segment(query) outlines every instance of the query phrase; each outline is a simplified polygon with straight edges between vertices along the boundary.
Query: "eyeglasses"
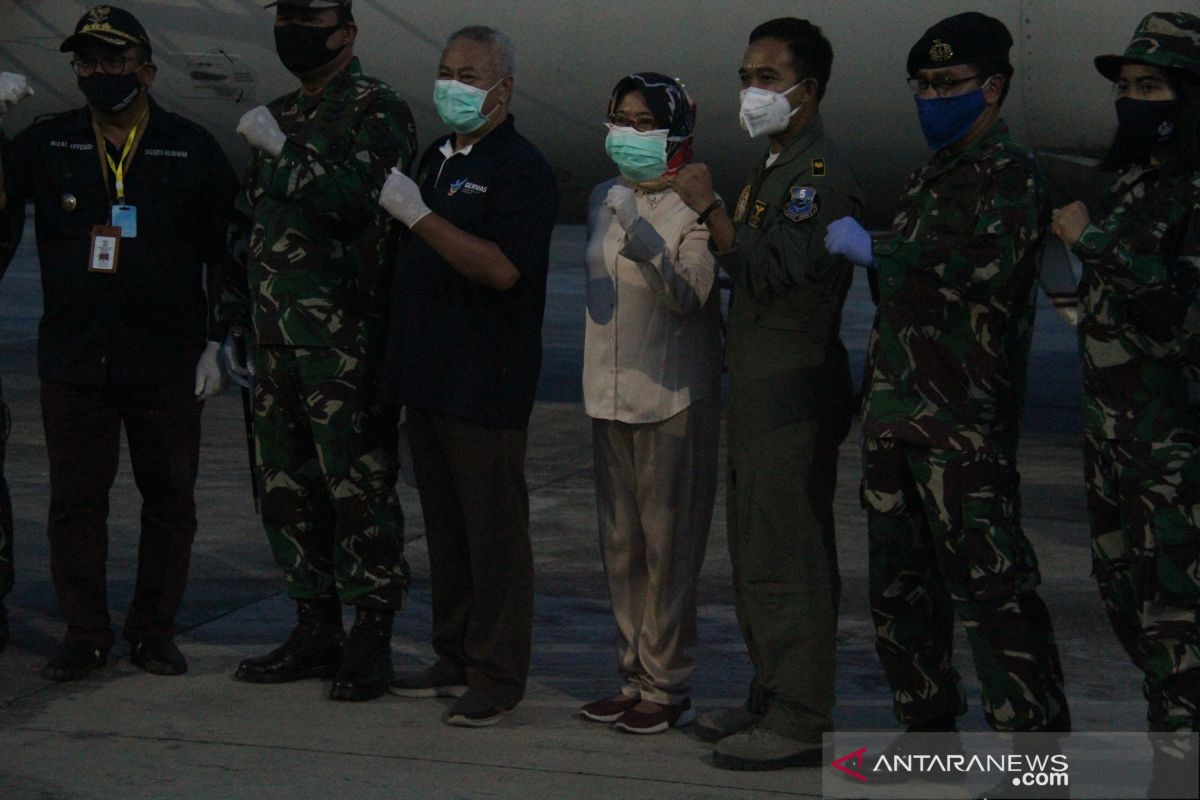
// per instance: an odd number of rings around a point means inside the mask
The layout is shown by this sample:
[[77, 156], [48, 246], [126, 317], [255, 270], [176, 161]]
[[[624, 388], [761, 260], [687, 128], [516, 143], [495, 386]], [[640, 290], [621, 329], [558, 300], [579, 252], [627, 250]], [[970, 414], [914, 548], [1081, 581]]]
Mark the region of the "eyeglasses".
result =
[[131, 57], [116, 54], [105, 56], [99, 59], [89, 58], [80, 58], [74, 59], [70, 63], [76, 75], [80, 77], [86, 77], [92, 75], [98, 68], [102, 73], [112, 75], [122, 74], [128, 62], [141, 60], [136, 56]]
[[648, 114], [631, 117], [621, 112], [617, 112], [608, 117], [608, 122], [612, 125], [619, 127], [625, 127], [632, 128], [640, 132], [646, 132], [658, 129], [660, 127], [654, 117]]
[[925, 94], [932, 90], [938, 97], [944, 97], [953, 94], [955, 89], [968, 82], [985, 78], [981, 73], [961, 78], [936, 78], [932, 80], [927, 80], [919, 78], [907, 78], [908, 87], [916, 94]]

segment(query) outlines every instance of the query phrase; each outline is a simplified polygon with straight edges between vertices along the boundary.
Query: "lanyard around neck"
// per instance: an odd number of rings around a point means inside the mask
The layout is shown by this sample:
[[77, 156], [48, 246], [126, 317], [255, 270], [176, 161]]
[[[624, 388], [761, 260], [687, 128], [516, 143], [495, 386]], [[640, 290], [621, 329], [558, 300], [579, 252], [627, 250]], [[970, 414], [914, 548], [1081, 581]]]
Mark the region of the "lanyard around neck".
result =
[[99, 126], [94, 124], [97, 141], [97, 148], [102, 152], [104, 157], [101, 162], [101, 166], [106, 188], [108, 180], [108, 169], [110, 168], [114, 176], [117, 199], [118, 203], [123, 203], [125, 198], [124, 187], [124, 180], [127, 169], [131, 166], [131, 156], [136, 147], [138, 139], [139, 130], [143, 131], [149, 115], [148, 107], [135, 123], [126, 138], [119, 161], [114, 161], [108, 150], [107, 141], [100, 131]]

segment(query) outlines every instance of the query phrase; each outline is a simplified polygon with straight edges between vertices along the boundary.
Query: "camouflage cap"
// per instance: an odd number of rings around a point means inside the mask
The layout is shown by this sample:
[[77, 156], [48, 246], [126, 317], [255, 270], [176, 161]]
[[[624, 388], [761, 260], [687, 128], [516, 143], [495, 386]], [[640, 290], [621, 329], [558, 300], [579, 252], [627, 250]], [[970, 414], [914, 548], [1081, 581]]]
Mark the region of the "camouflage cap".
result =
[[1114, 82], [1119, 79], [1121, 67], [1125, 64], [1132, 63], [1180, 69], [1200, 76], [1200, 17], [1181, 12], [1153, 12], [1144, 17], [1138, 26], [1130, 43], [1123, 55], [1103, 55], [1095, 58], [1095, 66], [1103, 76]]
[[920, 69], [934, 69], [967, 63], [984, 62], [1008, 62], [1013, 39], [1006, 26], [998, 19], [976, 12], [965, 12], [944, 19], [929, 28], [910, 50], [906, 65], [909, 76], [915, 76]]
[[60, 52], [71, 52], [88, 45], [94, 45], [122, 49], [135, 45], [144, 46], [149, 53], [151, 46], [147, 33], [139, 21], [129, 12], [114, 6], [99, 5], [92, 8], [81, 17], [77, 23], [73, 34], [64, 41], [60, 47]]

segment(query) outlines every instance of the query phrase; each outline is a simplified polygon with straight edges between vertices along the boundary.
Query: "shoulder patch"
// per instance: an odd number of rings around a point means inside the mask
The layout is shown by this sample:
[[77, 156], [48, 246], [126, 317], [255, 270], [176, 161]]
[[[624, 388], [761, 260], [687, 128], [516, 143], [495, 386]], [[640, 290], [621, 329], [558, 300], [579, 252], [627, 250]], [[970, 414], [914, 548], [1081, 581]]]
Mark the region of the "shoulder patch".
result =
[[800, 222], [816, 216], [819, 210], [817, 202], [817, 191], [815, 187], [809, 186], [793, 186], [789, 194], [789, 200], [784, 207], [784, 215], [793, 222]]
[[811, 175], [814, 177], [824, 177], [826, 174], [826, 163], [824, 158], [814, 158], [811, 162]]
[[733, 218], [734, 224], [742, 222], [745, 217], [750, 197], [751, 188], [748, 184], [743, 189], [737, 202]]

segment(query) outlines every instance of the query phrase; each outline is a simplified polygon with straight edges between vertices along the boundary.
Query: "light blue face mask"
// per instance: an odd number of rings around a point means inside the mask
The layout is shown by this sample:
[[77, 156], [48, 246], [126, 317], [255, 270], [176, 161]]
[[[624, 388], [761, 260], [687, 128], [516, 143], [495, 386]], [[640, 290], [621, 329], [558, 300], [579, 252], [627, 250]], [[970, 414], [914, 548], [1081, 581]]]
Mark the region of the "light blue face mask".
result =
[[474, 132], [488, 122], [490, 115], [482, 114], [482, 107], [488, 93], [505, 78], [501, 78], [498, 82], [488, 89], [479, 88], [454, 80], [440, 79], [435, 82], [434, 101], [439, 115], [445, 124], [455, 132], [463, 134]]
[[668, 130], [639, 131], [631, 127], [624, 127], [607, 124], [609, 130], [605, 143], [606, 151], [625, 178], [634, 183], [646, 182], [662, 176], [667, 170], [667, 152]]

